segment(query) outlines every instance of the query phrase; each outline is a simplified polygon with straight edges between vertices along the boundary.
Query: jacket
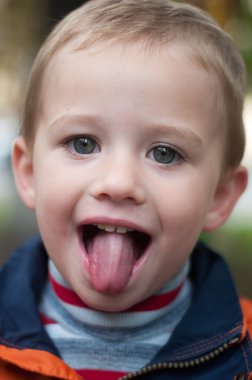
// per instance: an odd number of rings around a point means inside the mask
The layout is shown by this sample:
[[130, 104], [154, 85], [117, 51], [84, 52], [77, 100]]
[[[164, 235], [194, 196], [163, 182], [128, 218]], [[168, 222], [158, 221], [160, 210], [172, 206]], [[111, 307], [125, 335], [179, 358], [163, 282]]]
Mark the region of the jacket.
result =
[[[190, 274], [193, 285], [193, 297], [191, 305], [173, 334], [168, 344], [164, 346], [148, 366], [137, 373], [126, 376], [122, 379], [165, 380], [252, 380], [252, 347], [250, 334], [252, 330], [252, 305], [250, 301], [240, 300], [237, 294], [229, 271], [223, 259], [204, 245], [199, 243], [195, 248], [191, 260], [191, 270]], [[3, 266], [0, 273], [0, 379], [7, 380], [80, 380], [79, 375], [62, 361], [57, 350], [45, 331], [39, 317], [38, 306], [43, 287], [47, 279], [47, 255], [40, 238], [36, 237], [19, 248]]]

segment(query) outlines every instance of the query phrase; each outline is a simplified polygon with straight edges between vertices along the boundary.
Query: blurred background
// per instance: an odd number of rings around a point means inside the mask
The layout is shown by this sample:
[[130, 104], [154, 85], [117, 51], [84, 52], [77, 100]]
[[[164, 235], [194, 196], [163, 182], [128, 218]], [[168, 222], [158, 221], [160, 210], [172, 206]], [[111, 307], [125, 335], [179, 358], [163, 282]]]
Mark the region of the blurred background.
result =
[[[27, 78], [34, 58], [39, 47], [56, 22], [61, 19], [64, 15], [85, 2], [78, 0], [0, 0], [0, 263], [4, 261], [15, 247], [28, 237], [37, 232], [36, 223], [33, 213], [24, 207], [18, 197], [15, 188], [11, 171], [10, 157], [12, 141], [18, 133], [22, 114], [22, 109], [26, 88]], [[212, 247], [222, 251], [229, 263], [232, 271], [238, 285], [238, 291], [242, 294], [252, 298], [252, 185], [251, 179], [246, 193], [239, 202], [228, 223], [217, 232], [202, 236]], [[209, 11], [227, 32], [231, 34], [243, 56], [247, 67], [248, 75], [248, 83], [247, 94], [244, 112], [244, 120], [247, 132], [247, 148], [244, 162], [252, 177], [252, 0], [189, 0], [184, 2], [193, 4]]]

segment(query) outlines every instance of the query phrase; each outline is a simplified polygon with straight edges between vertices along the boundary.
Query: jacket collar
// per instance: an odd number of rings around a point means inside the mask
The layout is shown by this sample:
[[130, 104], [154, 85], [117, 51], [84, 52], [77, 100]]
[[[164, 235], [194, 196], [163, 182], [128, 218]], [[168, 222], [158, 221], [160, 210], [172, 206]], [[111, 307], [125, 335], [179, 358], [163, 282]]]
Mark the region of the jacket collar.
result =
[[1, 269], [0, 274], [0, 338], [7, 346], [21, 348], [36, 348], [48, 351], [58, 356], [58, 352], [47, 335], [40, 321], [38, 306], [40, 300], [40, 296], [47, 278], [47, 256], [43, 245], [39, 237], [36, 237], [19, 247]]
[[190, 276], [193, 286], [193, 291], [192, 302], [187, 312], [175, 330], [173, 335], [168, 345], [162, 349], [159, 355], [159, 360], [166, 360], [172, 361], [177, 360], [187, 360], [201, 356], [218, 348], [238, 337], [241, 339], [243, 331], [243, 318], [239, 300], [231, 274], [223, 258], [201, 243], [198, 243], [193, 252], [191, 260], [191, 269]]

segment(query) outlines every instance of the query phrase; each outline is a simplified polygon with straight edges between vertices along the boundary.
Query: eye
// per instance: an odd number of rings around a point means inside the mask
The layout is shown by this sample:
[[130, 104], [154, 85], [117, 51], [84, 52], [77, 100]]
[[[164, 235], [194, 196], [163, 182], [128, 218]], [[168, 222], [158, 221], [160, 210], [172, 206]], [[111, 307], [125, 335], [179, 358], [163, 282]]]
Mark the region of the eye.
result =
[[97, 143], [92, 137], [88, 136], [82, 136], [80, 137], [72, 138], [72, 139], [68, 141], [66, 145], [68, 146], [69, 150], [73, 153], [81, 155], [88, 155], [94, 153], [96, 153], [100, 151], [100, 149]]
[[178, 161], [182, 158], [181, 154], [179, 153], [173, 148], [169, 146], [164, 145], [160, 145], [151, 149], [148, 153], [148, 157], [152, 160], [164, 165], [166, 165], [174, 163]]

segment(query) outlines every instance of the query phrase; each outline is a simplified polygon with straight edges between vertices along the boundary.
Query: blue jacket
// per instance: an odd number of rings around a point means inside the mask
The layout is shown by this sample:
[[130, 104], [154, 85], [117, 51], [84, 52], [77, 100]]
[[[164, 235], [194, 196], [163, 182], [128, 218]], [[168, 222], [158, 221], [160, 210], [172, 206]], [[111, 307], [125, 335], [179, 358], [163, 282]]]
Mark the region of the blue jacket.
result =
[[[237, 295], [231, 276], [223, 259], [202, 244], [198, 244], [192, 255], [191, 270], [190, 274], [194, 290], [192, 303], [188, 311], [176, 329], [170, 341], [158, 354], [147, 367], [135, 374], [124, 377], [123, 379], [192, 380], [252, 380], [252, 346], [249, 334], [252, 324], [252, 304], [248, 301], [241, 301]], [[46, 380], [51, 379], [80, 380], [79, 376], [60, 359], [59, 354], [53, 343], [47, 335], [39, 318], [38, 306], [43, 287], [47, 278], [47, 255], [40, 238], [35, 238], [16, 250], [13, 256], [5, 263], [0, 272], [0, 380]]]

